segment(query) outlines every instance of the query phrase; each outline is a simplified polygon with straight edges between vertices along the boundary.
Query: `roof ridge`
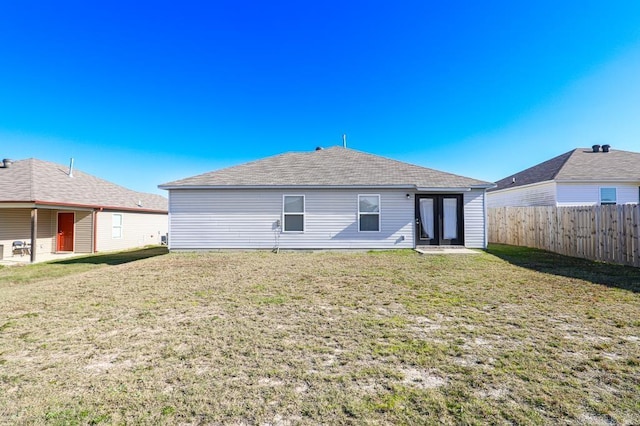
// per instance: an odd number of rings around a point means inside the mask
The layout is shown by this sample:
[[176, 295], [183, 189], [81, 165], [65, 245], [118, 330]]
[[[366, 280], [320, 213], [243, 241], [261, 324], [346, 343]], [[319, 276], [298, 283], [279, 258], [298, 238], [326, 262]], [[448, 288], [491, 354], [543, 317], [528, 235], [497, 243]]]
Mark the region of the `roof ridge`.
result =
[[577, 151], [583, 149], [581, 148], [576, 148], [572, 150], [558, 156], [559, 157], [560, 157], [569, 153], [566, 157], [562, 163], [555, 172], [552, 177], [552, 179], [555, 179], [562, 170], [567, 163], [568, 161]]

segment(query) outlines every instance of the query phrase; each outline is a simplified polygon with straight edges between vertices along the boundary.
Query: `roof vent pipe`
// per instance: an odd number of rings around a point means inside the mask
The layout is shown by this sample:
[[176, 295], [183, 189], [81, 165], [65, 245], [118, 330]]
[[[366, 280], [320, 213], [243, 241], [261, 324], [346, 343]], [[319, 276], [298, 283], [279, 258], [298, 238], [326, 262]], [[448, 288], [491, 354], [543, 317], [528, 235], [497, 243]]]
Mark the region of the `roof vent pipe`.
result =
[[610, 148], [610, 145], [608, 144], [604, 144], [606, 145], [602, 145], [602, 152], [606, 153], [609, 152]]
[[347, 148], [346, 135], [347, 134], [343, 134], [342, 136], [343, 142], [343, 148]]
[[600, 146], [601, 145], [594, 144], [596, 145], [592, 145], [592, 149], [594, 153], [595, 153], [599, 152]]
[[320, 151], [324, 149], [320, 146], [319, 146], [315, 148], [315, 151]]
[[70, 160], [69, 172], [68, 174], [70, 178], [73, 178], [73, 168], [74, 160], [72, 157]]
[[4, 159], [2, 160], [3, 164], [4, 169], [5, 168], [9, 168], [13, 162], [13, 160], [9, 159]]

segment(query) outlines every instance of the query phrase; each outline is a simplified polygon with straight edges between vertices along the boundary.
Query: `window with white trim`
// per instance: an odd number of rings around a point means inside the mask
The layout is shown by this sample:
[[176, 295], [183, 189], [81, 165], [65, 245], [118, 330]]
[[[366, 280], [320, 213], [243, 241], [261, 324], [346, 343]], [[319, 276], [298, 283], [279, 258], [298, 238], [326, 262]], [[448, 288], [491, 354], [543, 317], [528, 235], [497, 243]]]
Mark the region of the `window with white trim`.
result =
[[603, 187], [604, 188], [600, 188], [600, 204], [603, 205], [615, 205], [617, 202], [617, 192], [615, 187], [611, 188], [607, 188]]
[[305, 199], [304, 195], [283, 195], [283, 232], [304, 232]]
[[364, 232], [380, 232], [380, 195], [358, 195], [358, 211], [359, 231]]
[[123, 215], [121, 214], [114, 214], [116, 213], [112, 214], [112, 238], [114, 239], [118, 239], [122, 238], [123, 219]]

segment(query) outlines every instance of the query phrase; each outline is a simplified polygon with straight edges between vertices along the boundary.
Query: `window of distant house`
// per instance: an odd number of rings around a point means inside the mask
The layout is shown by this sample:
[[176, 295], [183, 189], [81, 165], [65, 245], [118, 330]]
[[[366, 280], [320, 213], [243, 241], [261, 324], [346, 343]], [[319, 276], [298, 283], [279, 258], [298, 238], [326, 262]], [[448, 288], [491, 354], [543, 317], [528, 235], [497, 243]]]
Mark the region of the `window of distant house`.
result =
[[122, 214], [113, 214], [112, 217], [112, 238], [117, 239], [122, 238], [122, 229], [123, 219]]
[[358, 209], [359, 231], [374, 231], [372, 232], [380, 231], [380, 195], [358, 195]]
[[610, 205], [615, 204], [617, 203], [617, 199], [616, 188], [600, 188], [600, 204], [603, 205]]
[[304, 195], [284, 195], [283, 200], [283, 232], [304, 232], [305, 199]]

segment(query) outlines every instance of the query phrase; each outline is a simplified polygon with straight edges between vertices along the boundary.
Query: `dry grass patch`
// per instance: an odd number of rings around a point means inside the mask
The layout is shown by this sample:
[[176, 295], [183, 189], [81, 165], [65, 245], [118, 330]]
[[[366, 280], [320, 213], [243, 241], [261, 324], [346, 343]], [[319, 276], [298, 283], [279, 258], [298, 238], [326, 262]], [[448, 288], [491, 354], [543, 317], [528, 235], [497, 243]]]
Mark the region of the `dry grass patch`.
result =
[[95, 424], [99, 423], [238, 424], [361, 423], [565, 423], [640, 424], [640, 271], [573, 260], [538, 251], [497, 246], [478, 256], [450, 255], [421, 256], [410, 251], [365, 253], [233, 253], [171, 254], [81, 271], [72, 263], [54, 279], [15, 279], [29, 267], [0, 269], [0, 422], [10, 423]]

